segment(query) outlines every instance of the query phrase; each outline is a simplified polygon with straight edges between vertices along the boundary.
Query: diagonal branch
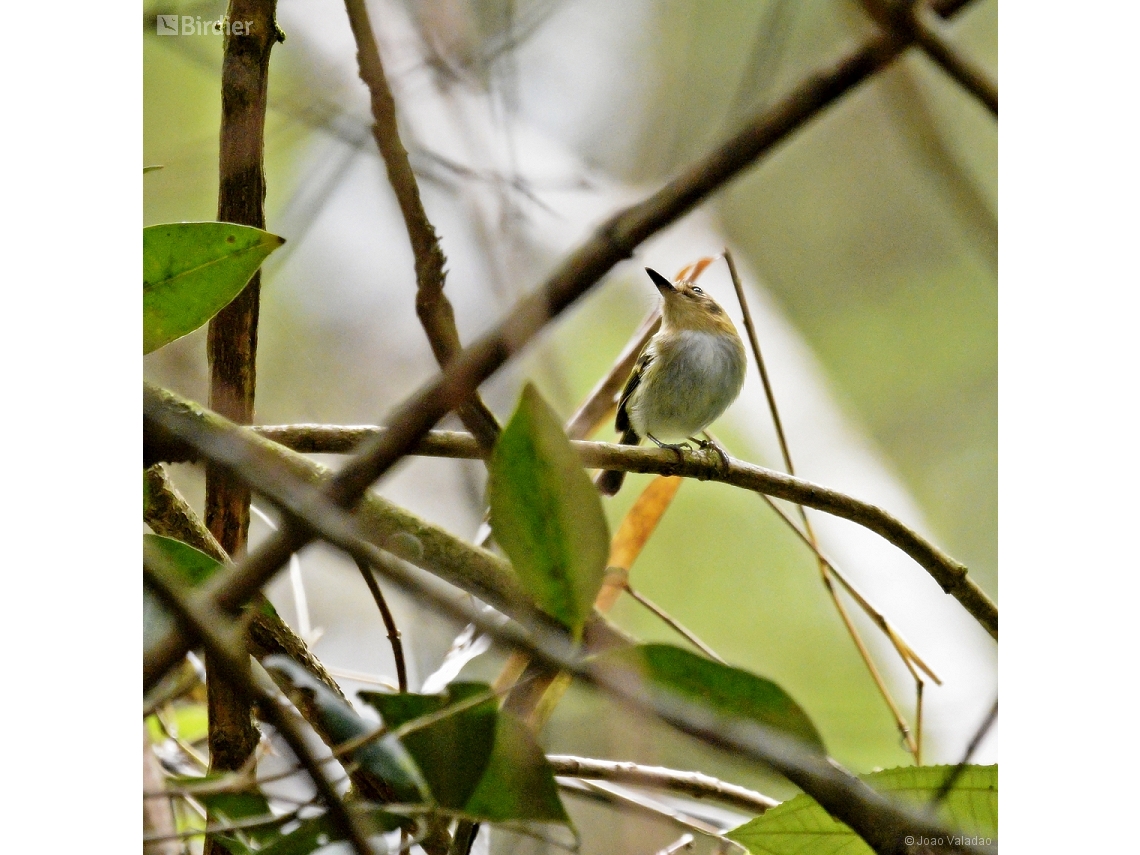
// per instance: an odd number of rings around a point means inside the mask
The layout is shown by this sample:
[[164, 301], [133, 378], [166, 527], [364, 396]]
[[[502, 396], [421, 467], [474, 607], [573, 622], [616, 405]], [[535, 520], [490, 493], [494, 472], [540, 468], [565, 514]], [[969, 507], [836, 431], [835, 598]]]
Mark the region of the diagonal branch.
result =
[[[414, 255], [417, 286], [416, 310], [438, 363], [443, 369], [462, 351], [453, 308], [444, 291], [446, 274], [444, 269], [445, 259], [435, 228], [428, 218], [421, 200], [418, 184], [399, 134], [395, 103], [387, 79], [364, 0], [346, 0], [345, 5], [356, 42], [360, 77], [369, 89], [374, 122], [372, 132], [387, 169], [387, 173], [401, 211]], [[495, 417], [476, 392], [469, 402], [459, 407], [456, 414], [484, 447], [492, 448], [500, 429]]]

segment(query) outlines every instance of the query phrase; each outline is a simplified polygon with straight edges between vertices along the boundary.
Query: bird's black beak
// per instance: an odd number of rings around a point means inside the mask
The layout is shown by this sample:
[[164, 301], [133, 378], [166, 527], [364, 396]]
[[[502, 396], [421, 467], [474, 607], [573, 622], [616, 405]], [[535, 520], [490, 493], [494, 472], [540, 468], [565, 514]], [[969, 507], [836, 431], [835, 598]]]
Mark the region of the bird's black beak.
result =
[[647, 273], [660, 292], [663, 294], [674, 291], [675, 289], [672, 283], [665, 277], [656, 271], [650, 268], [645, 268]]

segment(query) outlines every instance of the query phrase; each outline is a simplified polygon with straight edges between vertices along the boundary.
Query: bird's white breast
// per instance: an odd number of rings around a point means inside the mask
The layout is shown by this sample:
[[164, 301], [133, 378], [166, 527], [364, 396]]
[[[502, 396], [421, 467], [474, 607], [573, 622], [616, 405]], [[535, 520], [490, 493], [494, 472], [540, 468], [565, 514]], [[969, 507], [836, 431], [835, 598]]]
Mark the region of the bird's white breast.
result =
[[662, 441], [674, 441], [695, 435], [718, 418], [738, 395], [744, 380], [745, 364], [743, 352], [737, 340], [713, 333], [694, 331], [679, 331], [656, 341], [654, 359], [626, 405], [631, 424], [641, 437], [650, 434]]

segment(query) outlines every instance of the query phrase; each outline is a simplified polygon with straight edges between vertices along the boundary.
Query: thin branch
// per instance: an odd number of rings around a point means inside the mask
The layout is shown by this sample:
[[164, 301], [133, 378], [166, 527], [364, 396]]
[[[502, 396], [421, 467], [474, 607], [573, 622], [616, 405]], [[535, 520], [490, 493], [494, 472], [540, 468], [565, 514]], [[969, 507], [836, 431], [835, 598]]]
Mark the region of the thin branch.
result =
[[673, 843], [666, 847], [658, 851], [657, 855], [676, 855], [683, 850], [691, 849], [694, 841], [693, 835], [686, 833]]
[[634, 589], [626, 582], [623, 587], [626, 592], [636, 601], [647, 609], [709, 658], [721, 664], [727, 664], [714, 650], [659, 606]]
[[[996, 639], [998, 609], [969, 576], [967, 568], [878, 507], [805, 480], [730, 458], [726, 469], [718, 456], [703, 452], [684, 451], [680, 456], [669, 450], [580, 441], [573, 443], [586, 467], [670, 475], [717, 481], [811, 507], [856, 523], [876, 533], [914, 559]], [[232, 436], [232, 442], [256, 442], [255, 434], [272, 437], [309, 452], [335, 453], [352, 447], [352, 443], [383, 437], [388, 431], [378, 427], [290, 426], [266, 426], [248, 429], [237, 428], [172, 393], [147, 385], [149, 433], [161, 434], [160, 419], [178, 417], [187, 428], [209, 426]], [[483, 454], [472, 436], [457, 432], [433, 431], [418, 441], [410, 453], [457, 458], [477, 458]], [[165, 438], [151, 440], [152, 455], [162, 449], [178, 460], [198, 459], [186, 443], [172, 442], [168, 431]], [[299, 458], [290, 463], [320, 469], [316, 465]]]
[[[327, 495], [338, 507], [353, 507], [371, 485], [403, 457], [446, 413], [470, 401], [478, 386], [531, 341], [550, 322], [600, 280], [618, 262], [629, 257], [642, 242], [683, 216], [832, 104], [889, 63], [911, 44], [903, 34], [888, 32], [877, 34], [856, 50], [803, 82], [783, 99], [648, 198], [614, 215], [561, 264], [541, 288], [519, 302], [503, 321], [448, 363], [448, 368], [395, 409], [386, 420], [392, 430], [366, 443], [327, 485]], [[242, 603], [275, 574], [293, 553], [310, 541], [311, 534], [288, 525], [238, 566], [225, 589]], [[956, 576], [946, 581], [955, 590], [963, 580]], [[973, 607], [985, 607], [979, 600]]]
[[931, 805], [936, 807], [944, 800], [963, 773], [977, 748], [988, 733], [997, 718], [998, 710], [998, 701], [996, 697], [993, 705], [977, 729], [968, 746], [962, 758], [947, 777], [931, 801]]
[[948, 39], [942, 25], [933, 9], [924, 2], [919, 2], [914, 5], [912, 18], [916, 40], [929, 57], [933, 60], [951, 77], [987, 108], [996, 118], [998, 114], [998, 88], [995, 82], [971, 60], [964, 56]]
[[701, 799], [708, 799], [741, 809], [751, 814], [760, 814], [777, 805], [777, 801], [755, 791], [697, 772], [683, 771], [628, 762], [602, 760], [565, 755], [547, 755], [556, 776], [598, 779], [650, 788], [667, 790]]
[[644, 813], [656, 819], [669, 821], [716, 839], [724, 839], [722, 829], [702, 819], [686, 814], [671, 806], [640, 793], [587, 780], [570, 779], [559, 782], [559, 788], [570, 794], [595, 799], [614, 807]]
[[406, 666], [401, 637], [393, 615], [385, 599], [371, 568], [365, 563], [357, 559], [355, 562], [381, 614], [391, 646], [395, 662], [399, 692], [405, 694], [408, 690], [408, 684]]
[[144, 578], [149, 586], [177, 618], [182, 628], [201, 642], [226, 680], [245, 695], [247, 703], [256, 698], [264, 715], [276, 728], [307, 772], [328, 810], [331, 819], [340, 831], [350, 842], [357, 855], [373, 855], [364, 828], [339, 797], [310, 751], [297, 724], [276, 698], [253, 683], [249, 676], [248, 657], [242, 648], [240, 632], [235, 622], [215, 609], [205, 608], [184, 594], [172, 571], [158, 562], [163, 559], [159, 555], [157, 562], [144, 562]]
[[[394, 99], [389, 86], [364, 0], [344, 0], [357, 47], [359, 75], [369, 90], [374, 121], [372, 131], [387, 170], [388, 177], [401, 211], [414, 255], [417, 285], [416, 310], [440, 368], [446, 368], [462, 351], [452, 306], [444, 292], [446, 260], [435, 229], [424, 210], [417, 182], [399, 133]], [[457, 416], [485, 448], [492, 449], [500, 429], [495, 417], [476, 392], [467, 403], [457, 408]]]
[[[283, 469], [263, 460], [235, 457], [232, 438], [203, 437], [169, 419], [158, 423], [184, 440], [194, 442], [200, 453], [226, 466], [302, 526], [310, 537], [319, 537], [370, 564], [405, 591], [450, 618], [473, 625], [552, 670], [562, 670], [619, 700], [632, 710], [661, 719], [678, 730], [738, 756], [746, 756], [769, 765], [816, 799], [832, 816], [848, 825], [880, 855], [906, 852], [905, 836], [946, 837], [951, 851], [986, 853], [993, 850], [951, 837], [939, 823], [875, 792], [832, 760], [782, 733], [755, 722], [715, 714], [701, 703], [662, 687], [655, 693], [643, 693], [636, 675], [625, 666], [602, 657], [585, 658], [563, 631], [536, 613], [523, 623], [500, 623], [466, 600], [453, 600], [422, 580], [402, 562], [364, 540], [357, 521], [325, 495]], [[195, 595], [192, 604], [218, 614], [209, 591]]]
[[[823, 559], [813, 527], [803, 505], [797, 504], [809, 547], [815, 552], [822, 583], [879, 692], [889, 709], [908, 751], [917, 758], [919, 750], [918, 744], [846, 608], [836, 592], [832, 581], [830, 563]], [[742, 283], [730, 249], [726, 246], [723, 252], [743, 316], [745, 327], [759, 372], [787, 472], [792, 476], [795, 472], [773, 389], [761, 351], [759, 340]], [[899, 648], [900, 655], [909, 668], [905, 653]], [[776, 507], [765, 495], [767, 504]], [[790, 525], [791, 521], [779, 514]]]

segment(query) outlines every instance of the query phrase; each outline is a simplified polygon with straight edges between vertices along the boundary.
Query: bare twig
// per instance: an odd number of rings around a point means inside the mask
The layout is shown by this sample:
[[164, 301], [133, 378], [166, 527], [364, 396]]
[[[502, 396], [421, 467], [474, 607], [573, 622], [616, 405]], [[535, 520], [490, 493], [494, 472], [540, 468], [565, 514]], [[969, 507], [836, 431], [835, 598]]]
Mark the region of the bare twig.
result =
[[998, 711], [998, 701], [995, 697], [993, 705], [977, 729], [961, 759], [947, 777], [931, 801], [931, 806], [936, 807], [944, 800], [963, 773], [977, 748], [988, 733], [997, 717]]
[[[522, 624], [498, 622], [464, 600], [454, 601], [425, 584], [401, 562], [363, 540], [357, 522], [329, 498], [280, 467], [261, 459], [247, 459], [235, 454], [233, 436], [221, 441], [215, 436], [201, 436], [170, 418], [159, 423], [182, 439], [195, 444], [201, 454], [227, 466], [290, 517], [303, 521], [306, 530], [368, 563], [418, 600], [461, 622], [474, 624], [481, 630], [554, 670], [563, 671], [615, 697], [632, 710], [653, 716], [713, 746], [766, 763], [815, 798], [833, 816], [848, 825], [881, 855], [906, 852], [905, 836], [942, 837], [949, 841], [948, 851], [987, 852], [992, 850], [952, 837], [936, 822], [880, 795], [831, 760], [783, 734], [755, 722], [715, 714], [704, 705], [662, 687], [656, 693], [643, 693], [635, 676], [626, 667], [602, 657], [583, 659], [564, 632], [536, 614]], [[195, 596], [193, 605], [213, 609], [209, 592]]]
[[708, 657], [713, 660], [722, 664], [727, 664], [721, 657], [698, 637], [663, 609], [633, 588], [626, 582], [623, 589], [636, 601], [652, 613]]
[[[918, 744], [846, 608], [836, 592], [832, 581], [829, 562], [825, 561], [819, 551], [818, 542], [809, 518], [802, 504], [797, 505], [808, 543], [815, 553], [822, 583], [865, 665], [877, 689], [887, 705], [909, 752], [917, 758]], [[775, 396], [761, 351], [759, 340], [741, 280], [730, 249], [726, 246], [723, 252], [743, 316], [745, 327], [759, 372], [785, 465], [789, 474], [794, 475], [795, 471]], [[907, 662], [906, 654], [900, 649], [900, 656]], [[764, 497], [771, 506], [771, 501]]]
[[365, 830], [337, 794], [310, 751], [295, 721], [275, 697], [256, 686], [249, 677], [248, 657], [243, 648], [240, 629], [232, 619], [208, 607], [204, 608], [185, 594], [169, 569], [157, 563], [144, 563], [144, 576], [147, 583], [176, 617], [184, 630], [198, 639], [213, 658], [225, 680], [246, 696], [246, 703], [256, 697], [263, 713], [285, 740], [310, 777], [338, 829], [351, 843], [357, 855], [372, 855]]
[[664, 848], [658, 851], [657, 855], [676, 855], [683, 850], [691, 849], [694, 841], [693, 835], [686, 833], [681, 836], [675, 842]]
[[964, 56], [947, 38], [942, 25], [932, 8], [924, 2], [916, 2], [913, 9], [913, 23], [916, 40], [929, 57], [942, 67], [944, 71], [983, 104], [996, 117], [998, 113], [998, 88], [991, 78], [971, 60]]
[[704, 820], [686, 813], [654, 798], [641, 793], [621, 787], [588, 780], [565, 779], [559, 783], [560, 789], [569, 794], [583, 796], [597, 800], [622, 810], [633, 811], [646, 814], [660, 820], [667, 820], [716, 839], [722, 839], [723, 830]]
[[777, 801], [752, 790], [716, 779], [703, 773], [677, 770], [628, 762], [603, 760], [564, 755], [547, 755], [556, 776], [597, 779], [671, 791], [698, 798], [708, 799], [739, 808], [749, 813], [760, 814], [777, 805]]
[[[462, 351], [452, 306], [444, 292], [446, 259], [440, 246], [437, 234], [423, 207], [417, 182], [399, 133], [394, 99], [389, 86], [364, 0], [344, 0], [356, 43], [360, 77], [369, 89], [374, 122], [372, 130], [403, 217], [414, 255], [417, 285], [416, 310], [439, 365], [444, 369]], [[478, 394], [474, 392], [469, 402], [458, 407], [457, 416], [485, 448], [492, 448], [500, 430], [496, 419]]]
[[404, 693], [408, 692], [408, 686], [406, 666], [402, 644], [401, 635], [377, 581], [372, 571], [371, 567], [357, 559], [356, 564], [381, 614], [392, 649], [395, 662], [399, 692]]

